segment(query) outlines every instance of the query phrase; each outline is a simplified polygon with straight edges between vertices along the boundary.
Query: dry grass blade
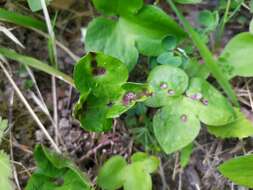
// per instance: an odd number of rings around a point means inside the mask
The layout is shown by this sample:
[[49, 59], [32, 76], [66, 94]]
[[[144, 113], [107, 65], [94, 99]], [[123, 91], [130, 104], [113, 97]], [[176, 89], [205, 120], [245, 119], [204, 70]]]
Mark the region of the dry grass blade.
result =
[[5, 67], [1, 61], [0, 62], [0, 66], [6, 76], [14, 89], [17, 94], [31, 115], [42, 131], [46, 137], [52, 145], [53, 148], [59, 153], [61, 152], [59, 148], [54, 141], [47, 131], [46, 129], [38, 117], [35, 113], [30, 105], [20, 90]]

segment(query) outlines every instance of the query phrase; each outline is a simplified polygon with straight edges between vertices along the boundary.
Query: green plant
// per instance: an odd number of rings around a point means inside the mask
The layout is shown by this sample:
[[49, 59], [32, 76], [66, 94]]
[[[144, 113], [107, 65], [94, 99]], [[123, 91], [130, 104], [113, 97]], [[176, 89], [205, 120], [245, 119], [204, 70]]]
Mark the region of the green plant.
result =
[[[11, 180], [10, 179], [12, 176], [12, 171], [10, 162], [9, 157], [3, 150], [0, 150], [0, 165], [1, 169], [0, 174], [0, 189], [11, 190], [13, 189], [13, 185]], [[4, 131], [6, 130], [7, 126], [7, 120], [2, 120], [1, 116], [0, 119], [0, 144], [1, 144], [3, 136], [4, 136]]]
[[37, 166], [37, 170], [33, 174], [29, 180], [25, 190], [33, 190], [37, 189], [46, 190], [57, 190], [55, 189], [64, 190], [72, 190], [76, 189], [91, 190], [93, 189], [89, 181], [85, 175], [69, 160], [65, 158], [61, 155], [56, 153], [49, 150], [43, 146], [37, 145], [34, 152], [34, 156], [36, 161]]
[[[230, 80], [237, 76], [246, 77], [253, 76], [252, 64], [253, 40], [253, 35], [248, 32], [238, 34], [229, 41], [217, 60], [207, 45], [208, 35], [221, 26], [221, 35], [227, 22], [230, 5], [236, 10], [242, 2], [236, 3], [228, 1], [225, 5], [225, 16], [220, 20], [218, 12], [202, 11], [197, 18], [202, 28], [193, 28], [174, 3], [189, 4], [201, 3], [201, 0], [166, 0], [185, 28], [185, 32], [176, 21], [155, 5], [145, 5], [143, 0], [135, 0], [129, 1], [117, 0], [109, 2], [105, 0], [92, 0], [94, 7], [103, 15], [93, 19], [89, 24], [85, 41], [85, 46], [88, 53], [77, 62], [74, 69], [73, 78], [46, 64], [36, 59], [19, 54], [7, 48], [0, 47], [0, 55], [55, 76], [73, 86], [80, 94], [79, 100], [74, 107], [74, 116], [81, 122], [81, 127], [88, 131], [105, 132], [111, 129], [113, 125], [113, 120], [126, 113], [127, 117], [136, 104], [141, 103], [145, 110], [142, 114], [146, 115], [149, 109], [156, 110], [144, 122], [142, 128], [135, 129], [135, 134], [148, 150], [156, 153], [164, 151], [167, 155], [181, 150], [180, 162], [182, 169], [188, 164], [193, 148], [193, 142], [197, 137], [202, 126], [207, 128], [210, 133], [221, 138], [237, 138], [242, 139], [253, 135], [253, 129], [252, 124], [240, 110], [236, 95], [230, 84]], [[159, 158], [142, 153], [135, 153], [131, 158], [130, 165], [122, 156], [114, 156], [103, 165], [98, 174], [97, 183], [102, 189], [152, 190], [151, 173], [155, 172], [159, 165]], [[92, 185], [70, 160], [66, 159], [42, 146], [38, 145], [34, 153], [38, 168], [29, 181], [26, 190], [41, 189], [92, 189]], [[252, 168], [245, 167], [252, 163], [252, 155], [225, 162], [219, 169], [221, 173], [237, 183], [252, 187]], [[45, 25], [39, 21], [0, 9], [0, 19], [30, 28], [45, 31]], [[142, 55], [148, 57], [150, 65], [147, 69], [147, 82], [137, 83], [128, 79]], [[185, 49], [186, 39], [191, 40], [200, 54], [189, 52]], [[213, 76], [228, 97], [207, 80], [209, 75]], [[31, 8], [35, 12], [42, 8], [40, 2], [27, 0]], [[56, 55], [52, 49], [56, 47], [54, 41], [50, 47], [51, 51], [50, 62], [56, 64]], [[8, 168], [6, 175], [1, 175], [5, 178], [10, 176]], [[236, 171], [242, 171], [243, 175], [237, 176]], [[55, 40], [50, 35], [49, 43]], [[0, 157], [7, 163], [5, 156]], [[200, 63], [203, 59], [204, 65]]]
[[249, 187], [250, 188], [252, 188], [253, 186], [253, 168], [252, 164], [253, 160], [253, 155], [248, 155], [244, 156], [241, 156], [230, 160], [226, 162], [219, 166], [219, 170], [223, 175], [227, 177], [231, 180], [237, 184]]
[[150, 174], [156, 171], [159, 165], [159, 158], [152, 156], [148, 156], [146, 153], [139, 152], [132, 155], [131, 160], [131, 164], [127, 164], [124, 158], [120, 156], [115, 156], [109, 159], [102, 167], [99, 172], [97, 182], [99, 186], [103, 189], [107, 190], [118, 189], [122, 187], [126, 190], [131, 190], [136, 189], [143, 190], [152, 189], [152, 183]]

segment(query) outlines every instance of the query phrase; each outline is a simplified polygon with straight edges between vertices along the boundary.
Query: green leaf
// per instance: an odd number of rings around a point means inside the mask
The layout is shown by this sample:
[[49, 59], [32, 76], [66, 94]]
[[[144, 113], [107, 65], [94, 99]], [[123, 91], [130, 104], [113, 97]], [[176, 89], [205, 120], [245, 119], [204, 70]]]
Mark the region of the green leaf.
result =
[[190, 160], [191, 155], [193, 151], [193, 143], [190, 143], [190, 144], [183, 148], [180, 153], [180, 164], [182, 168], [185, 168], [188, 164]]
[[108, 190], [117, 189], [118, 189], [123, 186], [125, 180], [124, 177], [123, 173], [124, 169], [127, 164], [125, 160], [122, 156], [114, 156], [105, 162], [103, 166], [99, 171], [99, 173], [97, 179], [97, 184], [104, 189]]
[[235, 183], [239, 185], [242, 185], [251, 188], [253, 188], [253, 155], [246, 155], [248, 156], [243, 156], [232, 159], [226, 162], [219, 166], [219, 170], [222, 174], [223, 175]]
[[195, 77], [204, 78], [202, 79], [207, 79], [209, 75], [209, 73], [207, 67], [203, 64], [199, 63], [199, 61], [195, 59], [190, 59], [190, 60], [186, 62], [186, 63], [182, 65], [184, 71], [186, 72], [189, 77], [190, 78]]
[[172, 0], [166, 0], [170, 5], [173, 10], [179, 18], [179, 19], [187, 30], [192, 40], [198, 49], [201, 55], [205, 62], [205, 64], [212, 75], [213, 75], [224, 90], [225, 92], [230, 98], [233, 104], [239, 107], [239, 104], [236, 95], [231, 86], [227, 78], [222, 71], [219, 66], [217, 62], [214, 58], [211, 52], [201, 38], [199, 34], [195, 31], [191, 25], [177, 8], [173, 2]]
[[4, 131], [5, 131], [8, 125], [7, 126], [8, 122], [7, 120], [3, 120], [0, 116], [0, 145], [2, 140], [2, 139], [4, 135]]
[[200, 3], [203, 1], [201, 0], [173, 0], [177, 3], [184, 4], [195, 4]]
[[220, 63], [223, 68], [223, 70], [227, 71], [226, 74], [227, 72], [229, 78], [232, 78], [236, 76], [248, 77], [253, 76], [253, 71], [252, 67], [253, 61], [253, 35], [247, 32], [245, 32], [237, 35], [228, 42], [221, 55], [220, 59]]
[[185, 72], [181, 69], [172, 66], [166, 65], [162, 65], [154, 68], [150, 73], [148, 77], [148, 81], [149, 85], [153, 88], [154, 92], [152, 96], [145, 102], [147, 106], [154, 107], [158, 107], [162, 106], [167, 105], [169, 101], [175, 97], [177, 97], [184, 93], [188, 85], [188, 77]]
[[12, 171], [10, 161], [8, 155], [6, 155], [1, 149], [0, 152], [0, 169], [1, 167], [0, 174], [0, 189], [3, 190], [14, 190], [14, 188], [11, 180], [12, 176]]
[[0, 20], [5, 22], [9, 22], [18, 25], [30, 28], [39, 29], [37, 30], [47, 31], [47, 27], [46, 27], [45, 23], [30, 16], [25, 16], [16, 12], [12, 11], [10, 11], [0, 8]]
[[178, 41], [177, 43], [177, 38], [173, 36], [169, 35], [165, 37], [162, 42], [163, 46], [165, 49], [165, 50], [169, 50], [168, 51], [172, 50], [176, 48]]
[[191, 100], [187, 98], [183, 97], [176, 100], [172, 101], [166, 106], [159, 110], [154, 117], [153, 122], [154, 133], [157, 140], [164, 151], [168, 154], [175, 152], [186, 146], [194, 140], [197, 136], [199, 132], [200, 128], [200, 123], [194, 112], [194, 108]]
[[174, 56], [172, 52], [165, 52], [161, 54], [157, 57], [157, 62], [161, 64], [166, 64], [177, 67], [181, 65], [182, 63], [182, 58], [179, 56]]
[[[160, 9], [154, 6], [144, 6], [135, 14], [125, 14], [117, 19], [116, 20], [112, 20], [102, 17], [96, 18], [89, 24], [85, 41], [86, 49], [88, 51], [100, 51], [104, 53], [115, 57], [119, 59], [126, 64], [131, 71], [137, 62], [139, 52], [140, 53], [149, 56], [156, 56], [163, 52], [164, 48], [162, 44], [163, 39], [170, 34], [176, 36], [179, 40], [186, 35], [177, 24], [175, 21], [164, 12]], [[104, 0], [107, 4], [109, 2]]]
[[100, 132], [107, 131], [111, 129], [112, 125], [112, 119], [108, 119], [107, 116], [108, 111], [110, 107], [111, 100], [106, 98], [107, 97], [96, 97], [92, 95], [90, 95], [87, 99], [87, 101], [80, 104], [81, 108], [78, 115], [76, 115], [77, 119], [81, 122], [81, 127], [89, 131]]
[[[27, 0], [29, 6], [32, 11], [35, 12], [41, 10], [42, 8], [40, 0]], [[49, 4], [51, 0], [45, 0], [47, 5], [48, 4]]]
[[69, 76], [54, 68], [45, 63], [41, 62], [41, 61], [34, 58], [16, 53], [14, 50], [6, 48], [0, 46], [0, 55], [1, 55], [8, 58], [29, 66], [46, 73], [56, 77], [64, 81], [73, 86], [74, 86], [74, 84], [73, 79]]
[[120, 116], [120, 115], [128, 110], [136, 104], [136, 102], [141, 102], [146, 100], [150, 96], [151, 92], [148, 85], [144, 84], [132, 83], [126, 83], [121, 86], [110, 90], [115, 93], [110, 96], [108, 92], [106, 96], [101, 90], [101, 93], [98, 97], [88, 93], [81, 95], [79, 102], [76, 104], [74, 114], [75, 112], [75, 117], [79, 119], [81, 123], [83, 128], [90, 131], [95, 131], [99, 132], [111, 130], [112, 122], [111, 118], [115, 118]]
[[128, 78], [128, 71], [126, 66], [122, 62], [117, 59], [102, 53], [89, 53], [84, 57], [75, 65], [74, 76], [75, 85], [81, 94], [80, 98], [74, 109], [75, 117], [79, 119], [84, 129], [91, 131], [101, 132], [111, 129], [112, 123], [112, 118], [118, 117], [129, 109], [134, 106], [136, 102], [143, 102], [151, 95], [152, 91], [147, 84], [129, 83], [126, 82]]
[[199, 117], [200, 121], [207, 125], [211, 125], [216, 126], [224, 125], [231, 122], [235, 120], [235, 114], [233, 108], [226, 98], [214, 87], [206, 81], [204, 79], [198, 78], [194, 78], [192, 79], [191, 79], [189, 87], [187, 91], [186, 90], [186, 95], [192, 99], [192, 101], [194, 101], [198, 117]]
[[138, 12], [138, 10], [142, 8], [143, 4], [143, 0], [133, 0], [129, 1], [121, 0], [113, 0], [109, 1], [103, 0], [92, 0], [93, 3], [96, 9], [103, 14], [110, 15], [121, 15], [125, 13], [130, 13], [134, 14]]
[[219, 16], [217, 11], [213, 12], [212, 12], [208, 10], [203, 10], [205, 11], [201, 11], [198, 16], [198, 23], [203, 26], [206, 27], [206, 30], [211, 31], [212, 31], [216, 28], [219, 23]]
[[107, 114], [107, 118], [114, 118], [118, 117], [123, 113], [130, 109], [131, 108], [138, 102], [142, 102], [152, 95], [152, 90], [147, 84], [133, 83], [129, 83], [131, 82], [123, 84], [122, 87], [123, 91], [124, 89], [124, 93], [122, 93], [120, 97], [113, 101], [114, 100], [109, 101], [111, 102], [111, 107], [110, 105]]
[[155, 172], [159, 166], [160, 165], [160, 161], [157, 157], [153, 156], [149, 156], [148, 154], [142, 152], [138, 152], [134, 154], [131, 157], [131, 161], [132, 163], [137, 162], [142, 162], [143, 165], [146, 172], [151, 173]]
[[114, 90], [116, 86], [120, 86], [126, 82], [128, 78], [128, 71], [126, 67], [122, 62], [115, 58], [106, 55], [102, 53], [89, 53], [81, 59], [75, 66], [74, 73], [74, 80], [76, 88], [78, 89], [80, 93], [85, 93], [90, 90], [91, 90], [94, 95], [98, 96], [102, 94], [105, 95], [110, 96], [114, 93], [113, 88]]
[[208, 130], [209, 132], [217, 137], [224, 138], [237, 138], [242, 139], [251, 136], [253, 136], [253, 125], [251, 121], [247, 119], [243, 113], [238, 109], [235, 110], [236, 116], [236, 117], [235, 121], [223, 126], [208, 126]]
[[33, 190], [37, 189], [44, 190], [57, 190], [55, 189], [64, 190], [72, 190], [79, 189], [88, 190], [92, 190], [90, 183], [86, 176], [69, 160], [58, 154], [50, 151], [46, 148], [41, 145], [37, 145], [34, 154], [37, 165], [38, 168], [29, 180], [25, 190]]
[[143, 190], [152, 190], [152, 183], [150, 173], [153, 173], [158, 167], [160, 162], [158, 158], [153, 156], [149, 156], [145, 153], [139, 152], [134, 154], [131, 158], [132, 164], [127, 164], [123, 157], [119, 156], [115, 156], [111, 158], [107, 161], [105, 163], [102, 167], [99, 172], [97, 181], [99, 186], [103, 189], [107, 190], [111, 190], [118, 189], [122, 187], [126, 190], [136, 190], [134, 189]]
[[127, 176], [124, 185], [124, 190], [145, 190], [152, 190], [152, 183], [151, 176], [146, 172], [142, 169], [143, 165], [141, 162], [136, 162], [129, 165], [125, 168], [124, 174], [125, 172], [125, 176]]

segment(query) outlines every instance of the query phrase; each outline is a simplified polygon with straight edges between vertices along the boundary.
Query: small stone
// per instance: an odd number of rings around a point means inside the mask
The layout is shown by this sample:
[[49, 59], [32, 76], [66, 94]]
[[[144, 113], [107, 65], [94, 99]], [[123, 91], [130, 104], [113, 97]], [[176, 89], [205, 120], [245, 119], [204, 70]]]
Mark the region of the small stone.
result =
[[175, 95], [175, 91], [173, 90], [168, 90], [168, 95], [171, 96]]
[[182, 122], [185, 122], [183, 123], [187, 122], [187, 118], [188, 120], [187, 115], [183, 114], [180, 118]]

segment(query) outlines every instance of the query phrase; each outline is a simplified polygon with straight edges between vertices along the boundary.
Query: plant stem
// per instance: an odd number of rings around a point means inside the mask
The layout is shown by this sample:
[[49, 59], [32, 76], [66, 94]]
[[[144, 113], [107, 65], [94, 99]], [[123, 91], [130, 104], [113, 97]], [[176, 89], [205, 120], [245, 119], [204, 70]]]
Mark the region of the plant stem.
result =
[[217, 81], [224, 90], [231, 100], [234, 105], [239, 106], [239, 104], [236, 96], [228, 80], [222, 72], [219, 67], [215, 59], [214, 59], [212, 54], [197, 32], [196, 32], [190, 24], [185, 18], [172, 1], [173, 0], [166, 0], [170, 5], [173, 10], [176, 14], [186, 30], [188, 30], [188, 32], [192, 40], [198, 49], [200, 53], [200, 54], [205, 62], [205, 64], [211, 73], [216, 79]]
[[[49, 36], [48, 45], [49, 56], [51, 64], [57, 69], [58, 66], [57, 61], [57, 53], [55, 40], [55, 36], [51, 22], [49, 14], [47, 8], [45, 0], [40, 0], [40, 1], [44, 15], [46, 22], [47, 27]], [[58, 128], [58, 108], [56, 84], [56, 79], [53, 75], [52, 77], [52, 87], [53, 105], [54, 118], [55, 128], [54, 126], [55, 138], [57, 145], [58, 143], [58, 139], [59, 135]]]

